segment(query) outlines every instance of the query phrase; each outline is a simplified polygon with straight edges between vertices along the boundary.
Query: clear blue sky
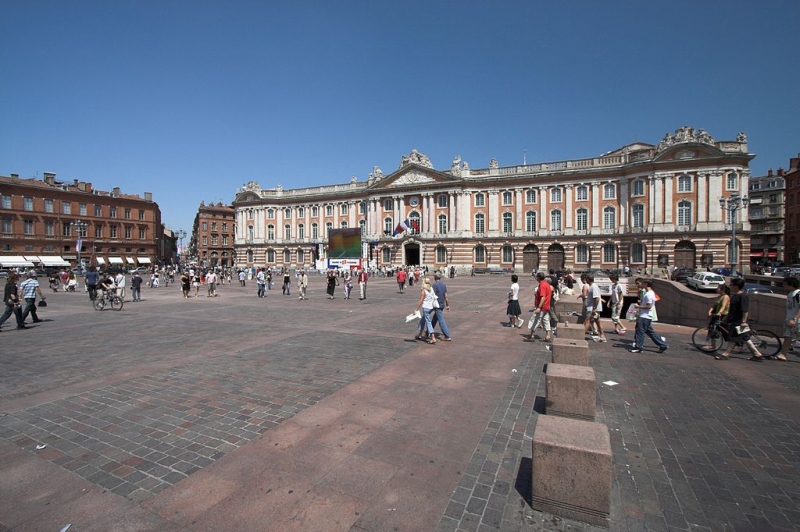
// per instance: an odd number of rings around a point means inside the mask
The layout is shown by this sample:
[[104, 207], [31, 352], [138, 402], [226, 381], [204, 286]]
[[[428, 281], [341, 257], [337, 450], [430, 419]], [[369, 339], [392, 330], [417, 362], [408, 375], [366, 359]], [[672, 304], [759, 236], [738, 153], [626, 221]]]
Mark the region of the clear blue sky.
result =
[[50, 170], [63, 179], [82, 179], [106, 191], [118, 185], [126, 193], [153, 192], [167, 226], [189, 230], [200, 200], [231, 202], [236, 188], [253, 179], [266, 188], [281, 184], [287, 188], [347, 182], [353, 174], [363, 181], [375, 164], [389, 174], [413, 147], [428, 155], [437, 169], [448, 169], [456, 154], [478, 169], [496, 157], [501, 166], [521, 163], [525, 149], [529, 163], [596, 156], [635, 140], [654, 143], [683, 125], [706, 129], [716, 139], [734, 139], [739, 131], [747, 132], [755, 176], [783, 165], [800, 151], [800, 83], [798, 27], [800, 2], [793, 0], [566, 1], [180, 1], [76, 1], [4, 0], [0, 7], [0, 173], [34, 177]]

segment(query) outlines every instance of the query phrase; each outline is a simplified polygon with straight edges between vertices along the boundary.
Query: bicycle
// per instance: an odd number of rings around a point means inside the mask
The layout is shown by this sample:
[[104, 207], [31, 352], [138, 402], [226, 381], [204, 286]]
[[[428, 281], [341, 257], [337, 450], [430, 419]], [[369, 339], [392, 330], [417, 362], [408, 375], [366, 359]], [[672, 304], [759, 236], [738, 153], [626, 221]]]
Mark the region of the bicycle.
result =
[[123, 299], [116, 294], [116, 290], [108, 290], [103, 293], [102, 297], [98, 297], [92, 301], [94, 309], [99, 311], [104, 310], [106, 303], [110, 304], [112, 310], [121, 311], [123, 307]]
[[[716, 317], [709, 325], [697, 328], [692, 335], [692, 343], [699, 350], [705, 353], [713, 353], [721, 349], [725, 342], [730, 340], [729, 331], [721, 323], [720, 319]], [[780, 338], [772, 332], [764, 330], [757, 330], [751, 327], [750, 330], [750, 339], [762, 355], [767, 358], [776, 356], [781, 350], [782, 343]], [[736, 342], [735, 347], [740, 348], [745, 344], [742, 342]], [[755, 322], [752, 320], [748, 320], [748, 326]]]

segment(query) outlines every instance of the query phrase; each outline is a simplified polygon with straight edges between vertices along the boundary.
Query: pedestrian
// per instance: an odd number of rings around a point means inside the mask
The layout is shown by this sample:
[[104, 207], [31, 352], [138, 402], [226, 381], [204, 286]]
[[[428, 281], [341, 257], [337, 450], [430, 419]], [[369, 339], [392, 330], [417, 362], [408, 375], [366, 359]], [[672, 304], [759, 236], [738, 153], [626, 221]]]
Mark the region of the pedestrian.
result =
[[26, 305], [22, 313], [22, 318], [23, 324], [29, 313], [32, 317], [32, 320], [35, 324], [44, 320], [39, 318], [36, 309], [36, 299], [37, 295], [43, 302], [46, 298], [42, 292], [36, 276], [36, 272], [32, 270], [27, 273], [27, 279], [21, 283], [20, 288], [22, 293], [22, 297], [25, 301]]
[[26, 329], [23, 318], [22, 313], [21, 301], [17, 284], [19, 277], [17, 273], [13, 271], [9, 273], [4, 290], [4, 312], [0, 319], [0, 326], [14, 313], [17, 324], [17, 329]]
[[363, 268], [360, 268], [358, 275], [358, 283], [360, 291], [360, 295], [359, 300], [365, 300], [366, 298], [368, 277], [367, 271]]
[[800, 280], [796, 277], [790, 277], [787, 282], [792, 290], [787, 296], [786, 301], [786, 310], [781, 353], [776, 357], [778, 360], [787, 361], [787, 356], [790, 350], [794, 350], [794, 344], [800, 336]]
[[352, 288], [352, 283], [351, 274], [349, 270], [344, 272], [343, 288], [344, 294], [344, 299], [349, 300]]
[[207, 291], [207, 297], [217, 297], [216, 290], [217, 276], [216, 271], [212, 270], [206, 275]]
[[183, 271], [180, 278], [182, 292], [184, 298], [190, 298], [189, 294], [191, 285], [191, 279], [189, 274], [187, 271]]
[[520, 287], [518, 283], [518, 276], [514, 274], [511, 278], [512, 283], [507, 294], [508, 300], [507, 307], [508, 327], [521, 327], [522, 323], [522, 319], [520, 318], [521, 312], [521, 308], [518, 300]]
[[611, 317], [616, 335], [617, 334], [625, 334], [627, 331], [620, 321], [621, 310], [624, 303], [624, 290], [619, 283], [619, 277], [615, 274], [610, 274], [610, 280], [612, 281], [611, 294], [611, 303], [612, 307], [611, 312]]
[[590, 274], [585, 274], [584, 277], [586, 284], [584, 288], [585, 292], [584, 304], [585, 310], [584, 334], [588, 333], [591, 329], [592, 333], [591, 337], [593, 341], [600, 342], [607, 342], [600, 320], [600, 313], [603, 310], [601, 293], [599, 287], [594, 282], [594, 276]]
[[299, 297], [300, 300], [306, 300], [307, 296], [308, 276], [305, 270], [301, 270], [298, 277]]
[[637, 284], [643, 284], [645, 291], [640, 303], [636, 304], [638, 311], [633, 346], [629, 351], [632, 353], [641, 353], [643, 350], [644, 336], [646, 335], [657, 345], [659, 354], [665, 352], [668, 348], [668, 346], [661, 336], [655, 332], [652, 326], [653, 318], [653, 312], [655, 308], [656, 300], [656, 295], [652, 288], [653, 284], [652, 280], [648, 279], [640, 283], [640, 279], [637, 279]]
[[93, 265], [88, 268], [88, 271], [85, 276], [85, 282], [89, 297], [91, 301], [95, 301], [97, 294], [97, 286], [99, 279], [99, 275], [95, 266]]
[[124, 302], [124, 298], [126, 283], [125, 274], [121, 271], [118, 271], [114, 279], [116, 285], [118, 289], [118, 295]]
[[141, 289], [142, 279], [138, 272], [134, 272], [132, 279], [132, 297], [134, 302], [138, 302], [141, 301]]
[[246, 274], [244, 270], [240, 270], [239, 273], [238, 278], [239, 276], [240, 287], [245, 287], [245, 282]]
[[402, 268], [397, 272], [396, 279], [398, 285], [399, 291], [402, 295], [404, 292], [405, 285], [406, 279], [406, 271]]
[[443, 341], [451, 341], [451, 335], [444, 316], [444, 311], [449, 311], [450, 307], [447, 295], [447, 286], [441, 279], [440, 273], [435, 273], [432, 288], [437, 298], [438, 306], [434, 306], [434, 314], [431, 321], [432, 328], [435, 330], [436, 325], [439, 324], [443, 337]]
[[536, 274], [538, 284], [535, 293], [535, 305], [534, 314], [529, 323], [530, 333], [526, 340], [531, 341], [535, 340], [535, 332], [539, 325], [542, 325], [545, 331], [544, 341], [548, 342], [552, 340], [550, 321], [550, 313], [549, 313], [553, 287], [546, 279], [545, 273], [541, 271]]
[[268, 278], [263, 268], [259, 268], [256, 275], [257, 289], [257, 296], [260, 298], [266, 297], [265, 290], [265, 284], [268, 282]]
[[335, 287], [339, 285], [339, 282], [335, 272], [333, 270], [329, 270], [327, 276], [326, 285], [326, 292], [329, 299], [333, 300], [335, 292]]
[[282, 289], [284, 295], [290, 295], [291, 277], [290, 273], [288, 268], [284, 268], [283, 281], [283, 285]]
[[427, 344], [435, 344], [436, 340], [431, 320], [431, 314], [435, 307], [439, 304], [435, 293], [432, 288], [430, 281], [427, 277], [423, 277], [420, 293], [420, 298], [415, 312], [422, 310], [422, 313], [418, 330], [419, 332], [415, 338], [419, 340], [423, 340], [423, 326], [427, 331]]
[[727, 316], [723, 322], [723, 327], [728, 331], [729, 337], [728, 345], [725, 352], [714, 357], [718, 360], [726, 360], [730, 357], [733, 347], [738, 344], [745, 344], [751, 353], [750, 361], [762, 361], [764, 358], [753, 343], [750, 337], [750, 332], [748, 323], [749, 313], [749, 298], [747, 294], [743, 292], [745, 281], [741, 278], [733, 278], [730, 282], [730, 289], [731, 295], [729, 311]]

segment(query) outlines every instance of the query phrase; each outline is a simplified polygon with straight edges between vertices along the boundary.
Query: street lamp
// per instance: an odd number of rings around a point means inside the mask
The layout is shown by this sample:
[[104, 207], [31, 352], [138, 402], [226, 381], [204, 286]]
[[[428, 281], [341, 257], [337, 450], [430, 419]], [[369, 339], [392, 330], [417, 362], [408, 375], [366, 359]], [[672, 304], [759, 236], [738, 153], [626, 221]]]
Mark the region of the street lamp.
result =
[[730, 213], [728, 219], [731, 223], [731, 253], [730, 257], [731, 261], [731, 276], [736, 276], [736, 266], [738, 262], [738, 250], [736, 240], [736, 226], [738, 218], [738, 211], [742, 208], [747, 208], [750, 199], [746, 196], [740, 197], [736, 192], [727, 198], [720, 197], [719, 202], [721, 209]]
[[72, 225], [77, 231], [76, 249], [77, 253], [77, 259], [79, 271], [79, 274], [83, 272], [83, 265], [81, 261], [81, 249], [83, 244], [82, 240], [86, 235], [86, 231], [88, 224], [81, 220], [76, 220]]
[[180, 257], [179, 264], [183, 264], [183, 255], [184, 253], [182, 241], [186, 236], [186, 231], [180, 228], [177, 232], [177, 236], [179, 237], [180, 243]]

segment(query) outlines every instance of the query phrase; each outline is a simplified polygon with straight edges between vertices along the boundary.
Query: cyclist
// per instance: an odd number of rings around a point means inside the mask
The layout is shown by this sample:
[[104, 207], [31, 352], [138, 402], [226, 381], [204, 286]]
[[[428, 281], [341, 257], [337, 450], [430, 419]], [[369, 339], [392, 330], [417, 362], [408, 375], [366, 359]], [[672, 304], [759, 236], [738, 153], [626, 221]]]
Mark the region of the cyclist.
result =
[[729, 333], [730, 337], [726, 351], [722, 354], [715, 356], [716, 360], [726, 360], [729, 358], [734, 345], [740, 342], [745, 344], [750, 351], [752, 355], [748, 360], [757, 361], [762, 361], [764, 358], [753, 343], [750, 337], [750, 332], [747, 326], [749, 313], [749, 299], [746, 293], [742, 290], [745, 283], [743, 278], [737, 277], [730, 280], [730, 289], [731, 295], [729, 312], [724, 322], [725, 326]]
[[105, 298], [108, 292], [113, 292], [116, 288], [114, 281], [107, 273], [100, 281], [97, 287], [101, 292], [101, 297]]
[[[724, 284], [720, 284], [717, 289], [718, 297], [713, 306], [709, 309], [708, 314], [710, 319], [708, 329], [710, 334], [717, 326], [720, 322], [725, 320], [728, 314], [730, 303], [730, 290], [728, 286]], [[712, 350], [713, 346], [709, 343], [702, 348]]]

